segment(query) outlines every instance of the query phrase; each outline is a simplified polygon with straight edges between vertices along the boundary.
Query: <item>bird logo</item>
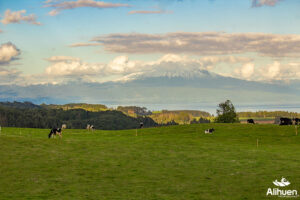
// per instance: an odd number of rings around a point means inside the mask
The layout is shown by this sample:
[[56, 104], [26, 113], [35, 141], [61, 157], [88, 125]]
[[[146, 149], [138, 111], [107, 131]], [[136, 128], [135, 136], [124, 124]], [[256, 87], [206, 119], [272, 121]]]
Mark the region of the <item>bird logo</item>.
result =
[[283, 177], [282, 178], [280, 182], [276, 180], [272, 182], [274, 183], [273, 184], [280, 187], [284, 187], [290, 185], [290, 182]]

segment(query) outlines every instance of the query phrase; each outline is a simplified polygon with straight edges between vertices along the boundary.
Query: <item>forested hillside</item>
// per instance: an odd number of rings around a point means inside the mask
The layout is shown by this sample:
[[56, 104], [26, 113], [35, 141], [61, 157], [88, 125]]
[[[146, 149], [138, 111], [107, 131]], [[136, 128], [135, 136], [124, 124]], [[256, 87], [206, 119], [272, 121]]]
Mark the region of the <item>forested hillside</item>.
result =
[[152, 127], [157, 125], [151, 118], [145, 117], [140, 117], [134, 118], [126, 115], [121, 112], [117, 111], [110, 111], [92, 112], [81, 109], [72, 109], [68, 110], [58, 109], [51, 109], [42, 107], [30, 108], [22, 108], [8, 107], [1, 105], [0, 108], [0, 125], [8, 127], [17, 127], [40, 128], [48, 128], [61, 127], [62, 124], [66, 124], [67, 128], [82, 129], [86, 128], [87, 124], [91, 124], [95, 126], [96, 129], [111, 130], [125, 129], [129, 129], [138, 128], [141, 122], [143, 122], [145, 127]]
[[41, 106], [34, 104], [30, 102], [19, 102], [15, 101], [13, 102], [0, 102], [0, 106], [2, 106], [12, 108], [28, 109], [36, 108], [40, 108]]
[[108, 110], [107, 106], [100, 104], [94, 104], [76, 103], [72, 103], [70, 104], [60, 105], [52, 104], [48, 105], [44, 104], [40, 105], [44, 107], [44, 108], [57, 109], [69, 110], [74, 109], [83, 109], [83, 110], [95, 112], [104, 111]]
[[122, 112], [127, 115], [134, 117], [141, 116], [151, 115], [153, 113], [150, 111], [148, 111], [146, 107], [130, 106], [119, 106], [118, 105], [117, 110]]

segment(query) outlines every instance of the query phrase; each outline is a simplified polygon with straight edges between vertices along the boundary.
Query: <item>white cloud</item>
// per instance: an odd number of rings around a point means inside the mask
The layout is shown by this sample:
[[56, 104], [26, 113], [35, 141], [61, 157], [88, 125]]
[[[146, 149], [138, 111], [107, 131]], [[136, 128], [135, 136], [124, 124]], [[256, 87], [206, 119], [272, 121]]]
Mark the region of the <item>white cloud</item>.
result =
[[79, 47], [94, 46], [99, 46], [102, 44], [94, 43], [77, 43], [69, 45], [71, 47]]
[[49, 0], [51, 1], [47, 1], [43, 2], [45, 3], [44, 7], [48, 7], [55, 8], [48, 13], [48, 14], [52, 16], [54, 16], [60, 13], [60, 11], [65, 10], [78, 8], [83, 7], [103, 8], [111, 8], [126, 7], [130, 7], [128, 4], [112, 3], [100, 1], [88, 0], [67, 1], [63, 1], [59, 2], [53, 1]]
[[54, 76], [72, 76], [76, 78], [77, 77], [89, 75], [94, 76], [92, 75], [99, 74], [99, 72], [103, 67], [103, 65], [97, 64], [92, 64], [84, 63], [80, 61], [60, 61], [62, 62], [57, 62], [46, 68], [45, 72], [47, 75]]
[[2, 20], [0, 21], [4, 24], [18, 23], [22, 23], [20, 22], [24, 21], [31, 24], [37, 25], [41, 25], [41, 23], [36, 21], [36, 16], [33, 14], [31, 14], [26, 16], [23, 14], [26, 14], [26, 10], [14, 11], [16, 12], [10, 11], [12, 10], [7, 9], [4, 14], [4, 16]]
[[300, 80], [300, 63], [294, 62], [283, 64], [278, 61], [274, 61], [274, 62], [269, 64], [260, 66], [258, 65], [254, 65], [254, 63], [247, 63], [240, 67], [235, 68], [233, 73], [231, 74], [226, 74], [229, 76], [241, 79], [249, 80], [253, 81], [270, 82], [279, 81], [288, 82], [292, 80]]
[[279, 79], [278, 75], [280, 74], [281, 68], [280, 70], [281, 66], [280, 63], [277, 61], [274, 62], [274, 63], [267, 66], [263, 71], [263, 76], [264, 76], [268, 79], [274, 79], [278, 77]]
[[134, 68], [140, 62], [136, 61], [130, 61], [128, 57], [126, 56], [119, 56], [117, 57], [107, 65], [107, 69], [110, 69], [110, 71], [119, 72], [127, 72]]
[[280, 2], [282, 0], [252, 0], [252, 7], [256, 7], [267, 6], [274, 6]]
[[51, 16], [55, 16], [59, 14], [59, 10], [51, 10], [48, 14]]
[[78, 58], [73, 57], [69, 56], [53, 56], [51, 57], [46, 59], [47, 61], [51, 62], [55, 62], [70, 61], [80, 61], [80, 59]]
[[0, 65], [3, 64], [8, 64], [13, 60], [18, 58], [16, 57], [20, 55], [20, 51], [15, 45], [10, 42], [6, 43], [5, 43], [1, 45], [0, 46]]
[[242, 78], [247, 80], [253, 75], [254, 71], [254, 64], [252, 63], [248, 63], [244, 64], [241, 68], [237, 68], [235, 69], [235, 73], [239, 76], [243, 77]]
[[133, 10], [127, 13], [130, 14], [169, 14], [173, 13], [172, 11], [158, 10]]
[[299, 80], [300, 78], [300, 63], [293, 63], [281, 64], [280, 62], [276, 61], [273, 62], [273, 63], [261, 68], [260, 70], [260, 74], [261, 72], [263, 78], [267, 80], [279, 80], [286, 81], [295, 80]]
[[213, 32], [198, 32], [194, 33], [188, 32], [174, 32], [176, 33], [158, 34], [141, 34], [137, 33], [123, 34], [109, 34], [93, 38], [91, 43], [77, 45], [75, 44], [70, 46], [74, 47], [96, 45], [103, 45], [106, 51], [117, 53], [134, 54], [151, 54], [155, 53], [168, 54], [186, 54], [203, 56], [204, 55], [224, 55], [233, 54], [258, 53], [259, 55], [275, 57], [296, 57], [300, 56], [300, 35], [285, 35], [277, 34], [255, 33], [235, 33]]

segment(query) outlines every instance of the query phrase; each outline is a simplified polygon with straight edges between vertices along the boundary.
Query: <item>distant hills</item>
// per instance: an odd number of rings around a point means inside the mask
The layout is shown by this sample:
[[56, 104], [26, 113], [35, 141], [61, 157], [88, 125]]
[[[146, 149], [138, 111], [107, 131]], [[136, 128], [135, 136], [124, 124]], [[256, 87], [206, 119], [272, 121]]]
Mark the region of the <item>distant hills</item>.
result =
[[300, 82], [295, 81], [290, 83], [267, 83], [248, 81], [208, 73], [205, 71], [194, 76], [155, 76], [152, 74], [148, 76], [139, 76], [132, 80], [98, 83], [89, 83], [82, 81], [71, 82], [55, 85], [51, 84], [20, 86], [14, 85], [4, 86], [0, 86], [0, 101], [30, 101], [36, 104], [66, 104], [70, 102], [78, 103], [85, 102], [96, 104], [104, 104], [110, 107], [115, 107], [119, 105], [132, 105], [141, 107], [145, 106], [150, 110], [165, 109], [172, 110], [177, 109], [184, 110], [188, 109], [193, 110], [207, 110], [209, 107], [209, 112], [214, 112], [217, 104], [229, 98], [237, 107], [245, 105], [276, 105], [294, 105], [299, 108], [300, 96]]
[[0, 106], [11, 108], [24, 109], [30, 109], [37, 108], [41, 108], [41, 106], [39, 105], [34, 104], [30, 102], [19, 102], [15, 101], [13, 102], [0, 102]]

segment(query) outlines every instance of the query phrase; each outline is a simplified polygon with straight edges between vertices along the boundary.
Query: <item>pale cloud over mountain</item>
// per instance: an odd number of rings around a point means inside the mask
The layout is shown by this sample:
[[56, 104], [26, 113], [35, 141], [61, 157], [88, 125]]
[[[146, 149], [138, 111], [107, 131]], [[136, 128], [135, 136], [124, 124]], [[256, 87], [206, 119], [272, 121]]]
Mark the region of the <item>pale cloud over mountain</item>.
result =
[[[287, 83], [293, 80], [300, 80], [300, 75], [298, 72], [300, 68], [300, 63], [291, 63], [283, 64], [277, 61], [266, 65], [261, 66], [255, 64], [253, 58], [234, 56], [206, 56], [199, 58], [193, 58], [185, 55], [167, 54], [158, 59], [151, 61], [133, 60], [124, 55], [116, 57], [107, 63], [101, 63], [85, 62], [78, 58], [67, 56], [53, 56], [46, 59], [50, 64], [45, 69], [43, 73], [27, 75], [20, 73], [20, 71], [12, 71], [11, 73], [15, 74], [12, 81], [19, 85], [42, 84], [48, 83], [53, 84], [61, 84], [72, 81], [80, 80], [83, 82], [94, 82], [101, 83], [114, 81], [115, 82], [124, 82], [142, 78], [143, 77], [180, 77], [188, 79], [203, 76], [203, 73], [208, 74], [229, 77], [251, 81], [266, 82], [281, 81]], [[219, 72], [221, 67], [226, 73]], [[7, 69], [5, 73], [10, 73]]]

